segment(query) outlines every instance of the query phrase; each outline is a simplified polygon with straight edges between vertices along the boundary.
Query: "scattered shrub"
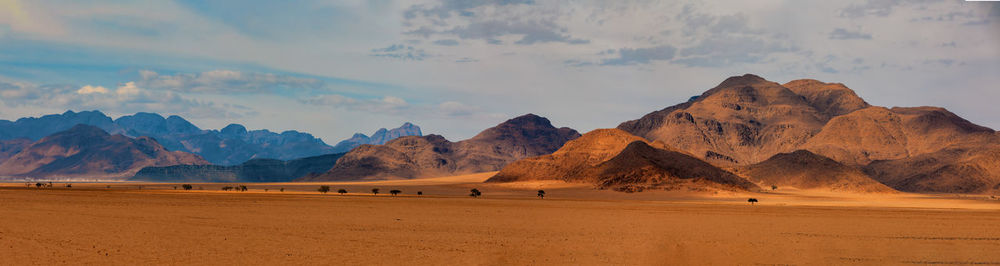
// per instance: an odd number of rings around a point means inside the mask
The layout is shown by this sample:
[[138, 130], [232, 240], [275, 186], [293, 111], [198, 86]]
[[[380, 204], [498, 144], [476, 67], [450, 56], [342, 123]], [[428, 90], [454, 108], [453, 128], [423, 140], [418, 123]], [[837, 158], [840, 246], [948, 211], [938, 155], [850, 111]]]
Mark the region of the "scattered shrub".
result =
[[392, 196], [396, 196], [398, 194], [402, 192], [402, 191], [395, 189], [393, 190], [391, 190], [390, 193]]
[[537, 197], [541, 198], [545, 198], [544, 197], [546, 193], [544, 190], [538, 190], [537, 193]]
[[379, 188], [374, 188], [370, 191], [374, 194], [372, 195], [377, 195], [379, 192]]
[[184, 190], [190, 190], [194, 187], [192, 185], [188, 184], [183, 184], [182, 187]]
[[68, 188], [72, 188], [72, 184], [66, 184], [65, 187]]
[[750, 205], [753, 205], [758, 202], [758, 199], [754, 198], [750, 198], [749, 197], [748, 202], [752, 204]]
[[234, 189], [234, 187], [230, 186], [225, 186], [220, 189], [224, 191], [229, 191]]
[[472, 197], [477, 198], [482, 195], [481, 191], [476, 188], [474, 188], [469, 191], [471, 192], [470, 195]]
[[421, 191], [417, 191], [417, 193], [416, 193], [418, 196], [423, 195], [423, 192]]
[[279, 189], [280, 192], [284, 192], [285, 189], [283, 187]]
[[337, 191], [337, 192], [342, 195], [346, 194], [347, 193], [349, 192], [345, 189], [342, 188]]
[[778, 187], [776, 185], [772, 185], [771, 188], [772, 190], [776, 190]]
[[321, 187], [317, 190], [320, 192], [325, 194], [326, 193], [330, 191], [330, 187], [328, 186], [319, 186]]

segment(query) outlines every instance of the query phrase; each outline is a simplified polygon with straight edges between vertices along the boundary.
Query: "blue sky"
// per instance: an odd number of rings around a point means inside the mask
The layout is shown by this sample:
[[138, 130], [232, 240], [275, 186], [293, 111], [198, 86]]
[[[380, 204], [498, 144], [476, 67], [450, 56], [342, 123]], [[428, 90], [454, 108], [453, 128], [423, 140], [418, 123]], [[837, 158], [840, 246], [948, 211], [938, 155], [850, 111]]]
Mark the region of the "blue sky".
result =
[[142, 111], [181, 115], [204, 128], [220, 128], [229, 123], [241, 123], [252, 129], [308, 131], [330, 142], [410, 121], [455, 141], [514, 116], [532, 112], [549, 118], [558, 126], [569, 126], [582, 131], [608, 127], [682, 101], [717, 84], [729, 76], [753, 73], [780, 83], [804, 77], [845, 84], [873, 104], [887, 106], [943, 106], [976, 123], [999, 129], [1000, 93], [1000, 3], [952, 1], [542, 1], [538, 0], [348, 1], [48, 1], [0, 0], [0, 118], [8, 119], [74, 110], [100, 109], [113, 117]]

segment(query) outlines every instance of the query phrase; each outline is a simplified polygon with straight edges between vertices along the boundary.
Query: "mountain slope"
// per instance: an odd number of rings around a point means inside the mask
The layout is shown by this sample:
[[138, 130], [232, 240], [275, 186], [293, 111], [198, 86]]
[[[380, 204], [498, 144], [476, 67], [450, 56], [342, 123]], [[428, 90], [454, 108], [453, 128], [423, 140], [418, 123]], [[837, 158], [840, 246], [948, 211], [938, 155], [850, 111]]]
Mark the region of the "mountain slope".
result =
[[345, 154], [332, 169], [323, 175], [299, 179], [301, 181], [382, 179], [405, 178], [413, 178], [492, 171], [498, 170], [505, 165], [518, 159], [550, 153], [556, 150], [564, 143], [579, 136], [576, 131], [568, 128], [554, 128], [548, 119], [530, 113], [507, 121], [484, 131], [470, 139], [457, 142], [451, 142], [438, 135], [416, 136], [403, 137], [390, 141], [383, 145], [363, 145]]
[[673, 150], [658, 142], [651, 142], [618, 129], [597, 129], [569, 142], [552, 154], [523, 159], [510, 164], [486, 182], [506, 182], [548, 180], [560, 180], [570, 182], [594, 184], [597, 188], [609, 188], [622, 191], [641, 191], [647, 189], [662, 189], [673, 190], [682, 189], [702, 191], [707, 190], [747, 190], [756, 189], [755, 185], [733, 174], [698, 159], [688, 154]]
[[988, 143], [981, 142], [952, 145], [938, 151], [896, 160], [881, 160], [875, 161], [864, 167], [865, 172], [877, 180], [901, 191], [925, 193], [983, 193], [1000, 191], [1000, 146], [996, 142]]
[[271, 159], [253, 159], [238, 165], [230, 166], [208, 165], [179, 165], [156, 167], [146, 167], [137, 172], [130, 180], [142, 181], [181, 182], [288, 182], [301, 177], [320, 174], [330, 169], [344, 153], [308, 157], [287, 161]]
[[61, 131], [41, 139], [0, 164], [0, 175], [35, 177], [83, 177], [122, 178], [130, 176], [143, 167], [185, 164], [208, 164], [200, 157], [191, 153], [168, 151], [153, 139], [144, 137], [133, 139], [119, 134], [111, 135], [97, 127], [85, 125], [78, 125], [65, 131]]
[[793, 187], [801, 189], [824, 190], [828, 191], [869, 193], [882, 192], [892, 192], [892, 189], [874, 180], [859, 169], [845, 165], [828, 158], [803, 150], [799, 150], [794, 152], [778, 154], [767, 160], [750, 166], [739, 168], [737, 173], [764, 187], [774, 186], [781, 187]]

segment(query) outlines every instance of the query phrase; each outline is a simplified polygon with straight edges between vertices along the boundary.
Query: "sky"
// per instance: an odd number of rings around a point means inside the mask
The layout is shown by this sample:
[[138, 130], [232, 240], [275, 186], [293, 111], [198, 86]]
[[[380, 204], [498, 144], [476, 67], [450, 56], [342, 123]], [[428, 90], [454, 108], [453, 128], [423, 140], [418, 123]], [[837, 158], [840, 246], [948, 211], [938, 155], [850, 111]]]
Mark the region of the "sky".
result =
[[715, 86], [727, 77], [751, 73], [779, 83], [805, 78], [846, 84], [871, 104], [883, 106], [942, 106], [973, 122], [998, 130], [1000, 123], [1000, 3], [920, 0], [848, 1], [564, 1], [523, 0], [337, 1], [306, 0], [300, 1], [95, 1], [0, 0], [0, 120], [81, 110], [100, 110], [113, 117], [140, 112], [180, 115], [202, 128], [217, 129], [236, 122], [253, 129], [305, 131], [333, 144], [358, 132], [366, 133], [411, 122], [451, 140], [461, 140], [512, 117], [532, 112], [550, 119], [554, 125], [571, 127], [581, 132], [613, 126], [685, 100]]

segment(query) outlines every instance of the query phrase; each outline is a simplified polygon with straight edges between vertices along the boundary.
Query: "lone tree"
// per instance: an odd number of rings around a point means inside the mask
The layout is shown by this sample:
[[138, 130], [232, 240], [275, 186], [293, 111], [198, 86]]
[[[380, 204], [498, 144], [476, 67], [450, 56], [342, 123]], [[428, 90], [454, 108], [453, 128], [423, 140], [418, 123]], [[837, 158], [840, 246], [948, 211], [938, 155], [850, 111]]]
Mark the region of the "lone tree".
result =
[[194, 187], [192, 185], [188, 184], [183, 184], [182, 187], [184, 190], [190, 190]]
[[379, 189], [378, 188], [374, 188], [370, 191], [374, 194], [372, 195], [377, 195], [379, 193]]
[[342, 195], [346, 194], [347, 193], [349, 192], [347, 190], [342, 188], [343, 189], [339, 189], [337, 192]]
[[395, 190], [391, 190], [390, 193], [392, 196], [396, 196], [398, 194], [402, 192], [403, 191], [401, 191], [397, 189], [393, 189]]
[[544, 190], [538, 190], [537, 192], [537, 196], [540, 198], [544, 198], [544, 197], [546, 193]]
[[328, 186], [319, 186], [321, 187], [317, 190], [320, 192], [324, 194], [330, 191], [330, 187]]
[[477, 198], [482, 195], [481, 191], [476, 188], [474, 188], [469, 191], [471, 192], [470, 195], [472, 197]]
[[419, 191], [416, 193], [418, 196], [423, 195], [422, 191]]
[[750, 198], [749, 197], [748, 202], [752, 204], [750, 205], [755, 205], [753, 204], [758, 202], [758, 199], [754, 198]]
[[772, 190], [776, 190], [778, 187], [776, 185], [772, 185], [771, 188]]

